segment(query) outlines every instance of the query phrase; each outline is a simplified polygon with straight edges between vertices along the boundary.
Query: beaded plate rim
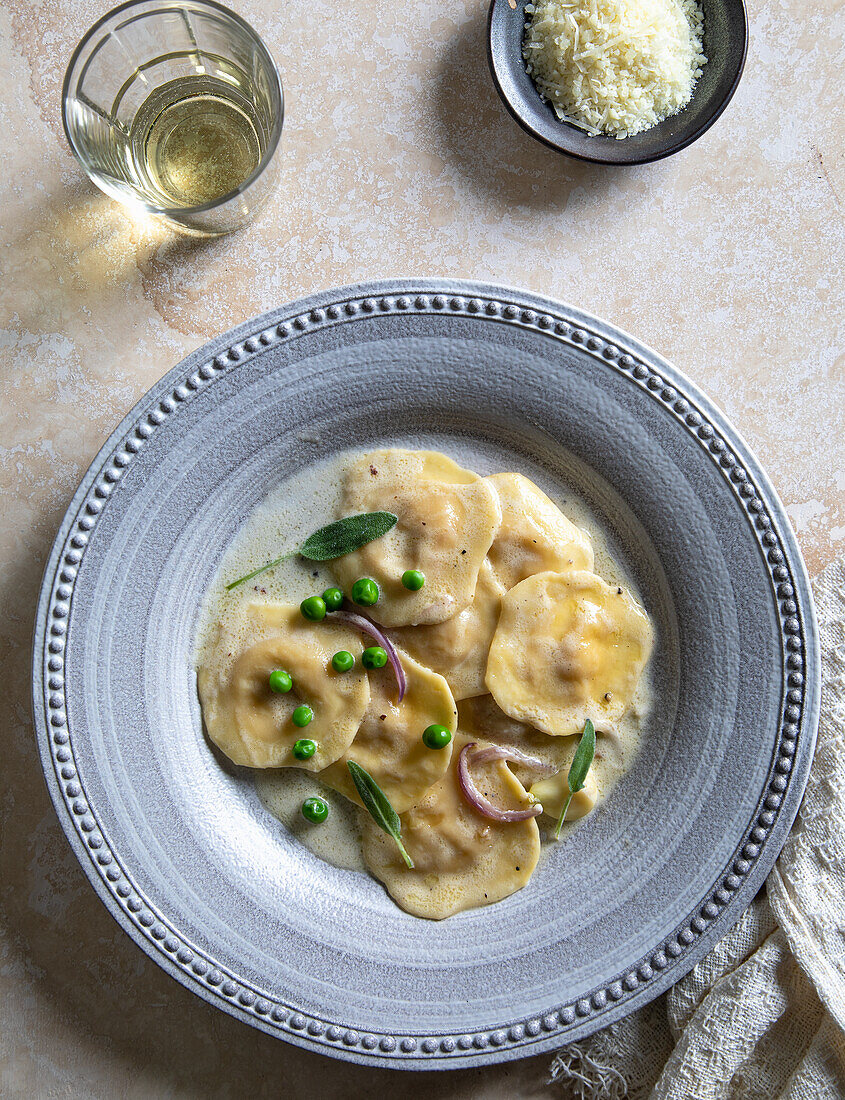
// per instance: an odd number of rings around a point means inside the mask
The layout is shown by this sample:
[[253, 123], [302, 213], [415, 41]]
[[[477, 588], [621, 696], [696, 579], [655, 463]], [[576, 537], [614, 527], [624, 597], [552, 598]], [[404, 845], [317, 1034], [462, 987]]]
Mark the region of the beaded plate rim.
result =
[[[820, 683], [817, 628], [808, 578], [793, 531], [775, 491], [745, 442], [709, 399], [661, 356], [619, 329], [583, 311], [528, 292], [494, 284], [437, 279], [395, 279], [340, 288], [301, 299], [249, 321], [190, 354], [144, 394], [99, 451], [69, 505], [45, 568], [37, 611], [33, 648], [33, 713], [45, 780], [64, 831], [89, 880], [118, 923], [151, 958], [189, 989], [220, 1009], [289, 1042], [351, 1061], [408, 1069], [456, 1068], [536, 1055], [590, 1034], [648, 1002], [684, 975], [742, 915], [771, 869], [799, 807], [813, 755], [818, 721]], [[634, 966], [575, 1002], [551, 1006], [545, 1014], [506, 1022], [499, 1027], [471, 1033], [428, 1034], [360, 1032], [285, 1004], [223, 967], [178, 932], [134, 885], [130, 872], [103, 832], [76, 770], [64, 694], [65, 635], [76, 576], [92, 530], [128, 465], [156, 430], [210, 384], [266, 348], [320, 328], [349, 323], [357, 317], [390, 313], [473, 317], [523, 328], [574, 347], [612, 366], [670, 412], [719, 469], [756, 536], [779, 615], [782, 667], [779, 732], [764, 790], [754, 814], [724, 871], [688, 917]]]

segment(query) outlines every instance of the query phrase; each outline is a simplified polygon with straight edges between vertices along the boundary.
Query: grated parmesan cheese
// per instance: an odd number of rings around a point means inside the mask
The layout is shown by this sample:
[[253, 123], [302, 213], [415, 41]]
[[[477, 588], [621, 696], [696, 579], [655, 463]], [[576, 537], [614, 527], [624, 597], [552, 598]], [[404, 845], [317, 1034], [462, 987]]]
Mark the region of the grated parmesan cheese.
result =
[[522, 51], [528, 73], [542, 96], [551, 104], [559, 118], [593, 134], [609, 134], [621, 139], [645, 130], [682, 109], [689, 101], [706, 60], [702, 50], [703, 14], [696, 0], [537, 0], [524, 8], [528, 18]]

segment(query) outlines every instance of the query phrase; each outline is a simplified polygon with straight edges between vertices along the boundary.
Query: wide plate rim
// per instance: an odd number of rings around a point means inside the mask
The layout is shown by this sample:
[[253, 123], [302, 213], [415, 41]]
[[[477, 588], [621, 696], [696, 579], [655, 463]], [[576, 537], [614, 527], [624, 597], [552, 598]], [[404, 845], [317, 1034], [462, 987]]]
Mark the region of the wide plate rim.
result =
[[[774, 863], [800, 805], [813, 754], [818, 722], [820, 686], [817, 627], [808, 575], [782, 503], [753, 452], [727, 418], [697, 386], [648, 345], [589, 312], [535, 293], [499, 284], [443, 278], [405, 278], [353, 284], [309, 295], [249, 320], [193, 351], [144, 393], [99, 449], [66, 510], [44, 569], [33, 638], [33, 716], [45, 780], [65, 835], [97, 894], [126, 933], [161, 967], [203, 999], [260, 1029], [297, 1045], [357, 1063], [400, 1069], [445, 1069], [505, 1061], [542, 1053], [602, 1028], [653, 999], [691, 969], [731, 927], [754, 897]], [[677, 943], [681, 954], [668, 960], [659, 943], [637, 967], [630, 986], [611, 991], [610, 983], [576, 1005], [552, 1006], [545, 1016], [459, 1037], [416, 1035], [398, 1028], [394, 1035], [369, 1036], [267, 1001], [236, 978], [199, 963], [196, 948], [178, 937], [149, 900], [131, 913], [117, 887], [130, 880], [118, 854], [111, 853], [84, 798], [68, 796], [59, 771], [72, 756], [71, 736], [55, 689], [49, 686], [51, 661], [63, 667], [63, 629], [74, 584], [60, 578], [62, 560], [76, 574], [66, 555], [84, 552], [88, 530], [93, 527], [123, 469], [115, 455], [129, 463], [134, 442], [136, 451], [169, 414], [247, 356], [325, 324], [346, 323], [379, 312], [427, 313], [483, 318], [530, 329], [564, 341], [613, 365], [676, 414], [724, 471], [742, 470], [745, 476], [732, 485], [756, 485], [757, 491], [745, 499], [745, 518], [753, 528], [762, 515], [770, 521], [757, 534], [761, 555], [768, 569], [781, 627], [784, 691], [791, 659], [799, 662], [803, 672], [799, 713], [792, 721], [791, 748], [773, 762], [770, 788], [778, 803], [770, 826], [762, 829], [756, 812], [735, 852], [749, 854], [736, 886], [727, 891], [722, 876], [702, 902]], [[783, 614], [777, 593], [789, 583], [799, 604], [800, 618]], [[750, 837], [752, 827], [766, 834], [758, 843]], [[784, 742], [784, 713], [777, 746]]]

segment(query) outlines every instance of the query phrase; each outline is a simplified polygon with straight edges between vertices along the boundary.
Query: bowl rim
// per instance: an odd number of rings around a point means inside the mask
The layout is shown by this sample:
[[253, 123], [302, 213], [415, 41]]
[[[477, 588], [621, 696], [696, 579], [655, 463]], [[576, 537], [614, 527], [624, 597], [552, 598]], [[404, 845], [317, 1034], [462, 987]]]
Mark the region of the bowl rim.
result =
[[[255, 1027], [296, 1045], [349, 1061], [405, 1070], [462, 1068], [541, 1054], [610, 1024], [659, 995], [706, 954], [726, 931], [726, 917], [745, 910], [767, 877], [797, 813], [812, 762], [818, 723], [820, 682], [818, 632], [809, 581], [798, 544], [775, 489], [740, 433], [691, 380], [642, 342], [588, 312], [533, 292], [490, 283], [445, 278], [389, 278], [325, 291], [283, 305], [217, 337], [182, 360], [147, 391], [120, 422], [91, 463], [64, 516], [45, 567], [37, 607], [32, 654], [33, 720], [46, 784], [71, 849], [106, 907], [124, 930], [159, 966], [204, 1000]], [[74, 592], [68, 592], [61, 572], [70, 559], [70, 588], [98, 516], [106, 510], [122, 471], [158, 427], [204, 392], [217, 377], [225, 377], [268, 348], [378, 312], [481, 318], [549, 336], [616, 364], [634, 384], [671, 409], [714, 457], [713, 435], [730, 442], [729, 462], [718, 463], [744, 476], [730, 476], [732, 485], [748, 481], [755, 492], [741, 494], [747, 519], [763, 510], [771, 512], [775, 542], [760, 542], [762, 563], [773, 583], [790, 579], [800, 598], [800, 619], [786, 619], [787, 610], [780, 610], [784, 662], [796, 650], [804, 670], [803, 701], [786, 770], [777, 766], [787, 759], [773, 756], [769, 774], [778, 773], [779, 804], [760, 844], [750, 834], [757, 813], [745, 827], [737, 849], [747, 859], [727, 901], [717, 878], [710, 893], [717, 900], [689, 923], [680, 952], [669, 961], [660, 947], [644, 959], [627, 993], [577, 1003], [531, 1022], [532, 1031], [517, 1021], [511, 1030], [478, 1031], [479, 1044], [467, 1046], [431, 1046], [429, 1033], [409, 1034], [401, 1027], [376, 1047], [376, 1038], [311, 1016], [316, 1031], [295, 1005], [273, 1005], [270, 994], [234, 973], [217, 970], [214, 954], [188, 940], [177, 926], [167, 938], [168, 919], [132, 880], [133, 872], [104, 832], [97, 831], [96, 810], [84, 790], [71, 792], [60, 778], [60, 765], [73, 760], [74, 739], [63, 693], [50, 684], [51, 668], [63, 677], [64, 641]]]
[[486, 43], [488, 64], [494, 85], [502, 102], [510, 115], [524, 131], [547, 147], [569, 158], [585, 163], [619, 167], [627, 167], [659, 161], [685, 149], [699, 138], [717, 121], [732, 99], [743, 75], [748, 53], [748, 14], [745, 0], [734, 0], [742, 14], [742, 49], [739, 65], [727, 91], [713, 112], [688, 134], [661, 150], [622, 161], [598, 155], [593, 156], [570, 150], [561, 143], [551, 140], [533, 126], [504, 88], [500, 75], [493, 43], [502, 41], [494, 26], [494, 19], [503, 6], [507, 5], [512, 12], [520, 9], [519, 0], [515, 0], [516, 8], [510, 8], [509, 0], [491, 0], [488, 10]]

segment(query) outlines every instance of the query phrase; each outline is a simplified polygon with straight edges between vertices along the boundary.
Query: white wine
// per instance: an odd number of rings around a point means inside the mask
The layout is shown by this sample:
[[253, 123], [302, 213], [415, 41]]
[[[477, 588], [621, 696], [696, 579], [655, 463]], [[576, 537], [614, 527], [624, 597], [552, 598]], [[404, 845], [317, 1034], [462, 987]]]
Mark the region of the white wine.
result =
[[280, 140], [284, 115], [284, 97], [279, 72], [264, 43], [244, 21], [212, 0], [129, 0], [97, 23], [81, 42], [69, 67], [63, 99], [63, 116], [69, 143], [92, 180], [106, 193], [140, 211], [146, 210], [180, 231], [200, 236], [218, 235], [245, 226], [270, 198], [278, 178]]
[[155, 91], [141, 107], [134, 120], [129, 135], [130, 159], [138, 187], [152, 203], [159, 205], [193, 207], [213, 202], [238, 189], [258, 167], [262, 156], [261, 127], [249, 100], [242, 97], [226, 81], [202, 76], [191, 76], [169, 82]]

